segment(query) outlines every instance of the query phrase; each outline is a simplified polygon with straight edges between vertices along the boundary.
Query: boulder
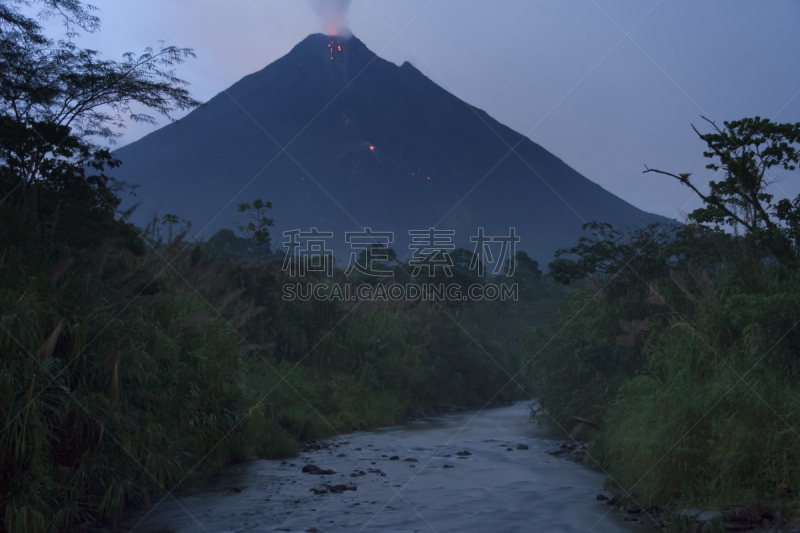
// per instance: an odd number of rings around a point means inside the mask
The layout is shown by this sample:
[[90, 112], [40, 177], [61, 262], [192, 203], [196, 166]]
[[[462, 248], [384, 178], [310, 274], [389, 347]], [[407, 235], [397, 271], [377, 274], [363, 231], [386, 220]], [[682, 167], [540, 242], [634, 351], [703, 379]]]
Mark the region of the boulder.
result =
[[315, 465], [311, 464], [307, 464], [302, 468], [302, 472], [317, 475], [331, 475], [337, 473], [333, 471], [328, 469], [322, 469]]

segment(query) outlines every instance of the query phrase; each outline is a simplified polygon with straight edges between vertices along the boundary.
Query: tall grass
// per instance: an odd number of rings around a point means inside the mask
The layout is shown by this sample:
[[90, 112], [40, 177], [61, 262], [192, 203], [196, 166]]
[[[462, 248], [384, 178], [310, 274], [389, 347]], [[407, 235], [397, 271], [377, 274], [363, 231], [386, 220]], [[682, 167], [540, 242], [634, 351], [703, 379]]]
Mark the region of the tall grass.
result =
[[[745, 270], [722, 266], [710, 276], [689, 264], [658, 286], [658, 298], [645, 292], [590, 298], [578, 290], [564, 313], [546, 327], [534, 328], [524, 340], [521, 348], [529, 365], [528, 381], [547, 413], [570, 429], [569, 416], [587, 417], [602, 424], [601, 430], [579, 435], [591, 440], [590, 453], [610, 475], [609, 488], [623, 494], [632, 492], [638, 501], [670, 509], [697, 508], [722, 510], [740, 506], [781, 510], [785, 517], [800, 517], [800, 349], [800, 276], [795, 273], [778, 273], [763, 265]], [[634, 318], [644, 328], [630, 335]]]
[[[156, 276], [147, 257], [129, 266], [142, 277], [114, 289], [113, 278], [96, 273], [100, 266], [90, 259], [61, 273], [63, 261], [50, 262], [41, 247], [4, 248], [0, 294], [0, 421], [3, 425], [0, 448], [3, 525], [7, 531], [53, 531], [92, 515], [113, 521], [127, 503], [148, 501], [152, 494], [174, 488], [202, 457], [199, 474], [252, 454], [257, 435], [264, 430], [263, 414], [248, 411], [253, 393], [245, 384], [246, 365], [238, 347], [239, 340], [220, 319], [208, 315], [200, 328], [194, 319], [207, 305], [196, 295], [178, 290], [174, 279]], [[156, 277], [158, 292], [147, 294], [147, 280]], [[213, 447], [231, 429], [233, 434], [222, 447]], [[124, 253], [112, 260], [125, 262]]]
[[741, 295], [706, 300], [694, 319], [693, 327], [682, 327], [651, 341], [650, 372], [626, 383], [607, 420], [608, 426], [603, 437], [609, 467], [622, 486], [631, 487], [645, 500], [654, 503], [677, 502], [686, 506], [722, 509], [733, 505], [768, 506], [790, 515], [800, 515], [800, 412], [799, 362], [792, 324], [798, 321], [796, 282], [773, 286], [774, 294], [748, 297], [745, 306]]
[[500, 398], [511, 398], [521, 392], [505, 386], [520, 364], [506, 344], [493, 339], [491, 322], [458, 315], [460, 310], [430, 303], [283, 301], [279, 285], [291, 281], [276, 264], [258, 268], [229, 262], [200, 245], [152, 241], [149, 254], [137, 256], [113, 241], [94, 248], [71, 249], [44, 241], [39, 233], [19, 230], [4, 240], [0, 262], [0, 512], [3, 517], [0, 532], [54, 532], [87, 520], [113, 525], [127, 507], [148, 503], [166, 491], [186, 489], [227, 464], [253, 457], [282, 458], [295, 452], [297, 440], [400, 422], [412, 408], [422, 409], [436, 402], [475, 404], [501, 392]]

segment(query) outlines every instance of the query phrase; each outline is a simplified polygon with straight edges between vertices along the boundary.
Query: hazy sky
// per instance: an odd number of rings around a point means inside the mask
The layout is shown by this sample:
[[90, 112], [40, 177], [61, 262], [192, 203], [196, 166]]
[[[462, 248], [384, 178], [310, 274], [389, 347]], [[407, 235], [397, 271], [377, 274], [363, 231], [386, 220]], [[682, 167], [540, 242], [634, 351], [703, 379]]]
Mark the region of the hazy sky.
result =
[[[707, 132], [701, 114], [720, 122], [758, 115], [782, 122], [800, 122], [800, 1], [590, 0], [491, 0], [353, 0], [346, 20], [351, 31], [375, 53], [398, 64], [407, 60], [443, 87], [543, 146], [587, 177], [642, 209], [673, 217], [697, 207], [691, 192], [666, 177], [641, 173], [644, 165], [675, 172], [693, 172], [698, 181], [712, 177], [702, 156], [703, 144], [691, 130], [690, 123]], [[138, 52], [161, 41], [195, 49], [198, 58], [178, 68], [178, 75], [190, 81], [193, 95], [204, 102], [242, 77], [280, 58], [307, 35], [324, 29], [309, 0], [95, 0], [103, 24], [100, 32], [79, 41], [115, 59], [126, 51]], [[774, 176], [783, 180], [775, 193], [800, 194], [800, 174], [780, 171]], [[154, 128], [130, 125], [119, 145], [139, 139]]]

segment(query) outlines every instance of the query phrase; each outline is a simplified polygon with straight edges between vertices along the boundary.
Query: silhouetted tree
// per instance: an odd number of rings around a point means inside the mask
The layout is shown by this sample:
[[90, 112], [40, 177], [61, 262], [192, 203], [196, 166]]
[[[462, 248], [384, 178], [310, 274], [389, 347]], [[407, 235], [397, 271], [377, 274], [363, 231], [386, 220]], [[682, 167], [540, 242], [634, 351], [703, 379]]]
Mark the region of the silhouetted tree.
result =
[[7, 0], [0, 2], [0, 153], [0, 199], [19, 207], [18, 216], [32, 220], [39, 230], [55, 230], [57, 225], [68, 230], [64, 236], [71, 242], [84, 244], [117, 215], [118, 193], [127, 187], [103, 174], [103, 170], [120, 164], [107, 149], [96, 144], [98, 139], [114, 140], [126, 119], [154, 124], [154, 116], [132, 110], [135, 104], [169, 118], [172, 112], [198, 106], [185, 87], [185, 82], [176, 77], [172, 68], [194, 54], [190, 49], [163, 46], [158, 52], [148, 48], [140, 56], [128, 52], [120, 62], [101, 59], [98, 52], [80, 48], [70, 40], [78, 31], [93, 32], [99, 28], [99, 21], [92, 13], [93, 8], [75, 0], [37, 0], [43, 8], [42, 16], [59, 16], [66, 26], [66, 39], [56, 41], [44, 35], [38, 21], [21, 13], [15, 5], [31, 3]]
[[267, 217], [267, 210], [272, 208], [272, 203], [257, 198], [252, 204], [248, 203], [244, 203], [238, 204], [238, 212], [242, 213], [246, 213], [251, 220], [244, 224], [237, 221], [235, 223], [236, 227], [249, 239], [256, 245], [258, 252], [258, 263], [259, 267], [262, 257], [262, 246], [265, 245], [268, 252], [270, 247], [271, 239], [268, 228], [274, 226], [274, 220]]
[[764, 250], [784, 265], [795, 264], [800, 242], [800, 196], [774, 202], [774, 196], [766, 189], [777, 180], [767, 173], [775, 166], [793, 172], [800, 159], [797, 147], [800, 142], [800, 124], [778, 124], [759, 117], [724, 122], [724, 128], [720, 128], [712, 121], [703, 117], [715, 131], [703, 135], [693, 126], [694, 131], [708, 146], [703, 156], [715, 160], [706, 167], [715, 171], [724, 170], [724, 180], [709, 182], [710, 193], [705, 194], [691, 182], [689, 173], [678, 174], [647, 168], [644, 172], [654, 172], [672, 177], [691, 189], [703, 200], [704, 206], [693, 211], [689, 216], [692, 221], [723, 231], [727, 227], [744, 230], [747, 243], [755, 253]]

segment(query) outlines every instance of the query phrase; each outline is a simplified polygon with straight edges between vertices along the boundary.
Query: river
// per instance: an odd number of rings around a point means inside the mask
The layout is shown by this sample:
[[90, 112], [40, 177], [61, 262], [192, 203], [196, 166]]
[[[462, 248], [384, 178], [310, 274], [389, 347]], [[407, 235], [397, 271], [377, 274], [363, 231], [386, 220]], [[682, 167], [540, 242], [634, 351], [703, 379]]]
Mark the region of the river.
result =
[[[231, 467], [202, 492], [169, 498], [133, 516], [126, 528], [137, 533], [160, 531], [216, 533], [270, 531], [301, 532], [426, 532], [495, 533], [532, 531], [555, 532], [653, 532], [644, 514], [635, 517], [596, 500], [596, 495], [602, 492], [603, 475], [568, 459], [547, 454], [561, 444], [551, 430], [529, 422], [527, 404], [521, 403], [478, 412], [470, 411], [417, 421], [401, 426], [348, 434], [326, 441], [327, 445], [286, 461], [260, 460]], [[304, 466], [311, 465], [336, 472], [324, 475], [301, 472]], [[340, 486], [330, 493], [325, 486]]]

